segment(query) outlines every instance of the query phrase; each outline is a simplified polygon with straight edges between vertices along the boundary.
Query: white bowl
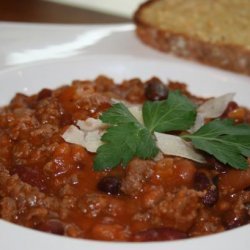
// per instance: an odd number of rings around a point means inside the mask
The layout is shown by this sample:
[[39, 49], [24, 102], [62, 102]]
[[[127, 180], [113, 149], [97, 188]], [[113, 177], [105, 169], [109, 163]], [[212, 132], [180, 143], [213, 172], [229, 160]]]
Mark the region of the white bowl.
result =
[[[27, 94], [31, 94], [36, 92], [45, 87], [54, 88], [70, 82], [75, 79], [93, 79], [100, 74], [104, 74], [113, 78], [118, 81], [135, 77], [139, 77], [143, 79], [147, 79], [153, 76], [157, 76], [164, 80], [168, 79], [182, 81], [188, 84], [190, 91], [195, 94], [206, 97], [211, 96], [216, 96], [230, 92], [236, 92], [236, 101], [241, 104], [250, 107], [249, 99], [250, 87], [250, 81], [249, 77], [239, 75], [203, 66], [193, 63], [188, 63], [182, 60], [176, 61], [143, 57], [128, 55], [91, 55], [87, 56], [62, 60], [55, 60], [45, 63], [39, 63], [13, 68], [8, 68], [0, 71], [0, 84], [1, 88], [0, 97], [0, 105], [7, 104], [17, 91]], [[222, 249], [233, 250], [238, 249], [243, 250], [250, 249], [250, 224], [233, 230], [213, 235], [183, 240], [168, 242], [136, 243], [125, 243], [107, 242], [73, 239], [44, 233], [22, 227], [0, 220], [0, 233], [1, 249], [8, 250], [22, 249], [29, 250], [59, 249], [62, 250], [78, 250], [83, 249], [92, 250], [96, 249], [109, 250], [117, 249], [121, 250], [125, 249], [148, 250], [153, 248], [156, 250], [201, 250]]]

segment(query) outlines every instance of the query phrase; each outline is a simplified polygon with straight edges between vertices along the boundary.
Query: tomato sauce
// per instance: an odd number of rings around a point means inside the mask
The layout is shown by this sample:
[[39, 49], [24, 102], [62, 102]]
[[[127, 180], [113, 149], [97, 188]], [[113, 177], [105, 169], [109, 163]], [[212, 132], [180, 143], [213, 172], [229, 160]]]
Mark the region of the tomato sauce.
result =
[[[112, 170], [97, 172], [93, 171], [93, 161], [95, 154], [89, 152], [81, 146], [65, 142], [62, 137], [64, 131], [78, 120], [84, 120], [90, 117], [96, 118], [111, 106], [111, 99], [120, 99], [135, 103], [142, 103], [149, 98], [156, 100], [167, 97], [167, 93], [159, 79], [153, 78], [145, 84], [139, 78], [125, 81], [118, 85], [111, 79], [101, 76], [92, 81], [74, 81], [70, 86], [64, 86], [54, 90], [44, 89], [37, 94], [30, 96], [18, 94], [12, 99], [9, 105], [0, 109], [0, 217], [11, 222], [41, 231], [73, 237], [110, 241], [152, 241], [181, 239], [220, 232], [247, 224], [250, 220], [250, 168], [244, 171], [234, 170], [207, 156], [208, 163], [203, 165], [178, 157], [166, 156], [158, 160], [149, 160], [133, 159], [125, 169], [118, 167]], [[250, 121], [250, 111], [231, 102], [224, 113], [223, 118], [229, 117], [238, 123]], [[193, 96], [188, 92], [185, 84], [169, 81], [168, 89], [178, 89], [198, 104], [205, 101], [201, 98]], [[158, 88], [154, 90], [154, 81]], [[145, 89], [150, 83], [150, 90]]]

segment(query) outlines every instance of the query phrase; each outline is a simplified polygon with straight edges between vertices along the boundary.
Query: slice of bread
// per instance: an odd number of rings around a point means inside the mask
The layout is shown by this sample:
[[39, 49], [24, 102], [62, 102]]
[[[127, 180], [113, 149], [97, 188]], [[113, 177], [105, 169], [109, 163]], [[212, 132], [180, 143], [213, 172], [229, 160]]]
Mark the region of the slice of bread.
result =
[[250, 74], [250, 0], [150, 0], [140, 6], [136, 12], [134, 18], [136, 25], [136, 31], [141, 40], [147, 44], [162, 51], [170, 52], [183, 57], [197, 60], [203, 63], [246, 74]]

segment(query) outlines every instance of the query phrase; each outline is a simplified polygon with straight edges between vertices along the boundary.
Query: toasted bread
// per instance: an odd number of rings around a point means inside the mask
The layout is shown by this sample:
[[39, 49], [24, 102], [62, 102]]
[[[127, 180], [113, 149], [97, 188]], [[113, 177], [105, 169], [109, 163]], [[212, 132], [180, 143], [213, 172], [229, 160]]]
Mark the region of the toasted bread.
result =
[[134, 18], [136, 25], [136, 31], [141, 40], [147, 44], [162, 51], [174, 53], [176, 55], [191, 59], [197, 60], [203, 63], [246, 74], [250, 74], [250, 0], [150, 0], [140, 6], [136, 12]]

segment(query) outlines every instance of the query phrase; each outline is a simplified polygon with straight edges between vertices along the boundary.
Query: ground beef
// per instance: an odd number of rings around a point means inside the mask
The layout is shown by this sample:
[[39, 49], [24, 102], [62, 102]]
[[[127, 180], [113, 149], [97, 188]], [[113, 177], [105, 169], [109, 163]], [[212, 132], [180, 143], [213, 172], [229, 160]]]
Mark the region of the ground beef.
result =
[[[38, 93], [31, 96], [17, 93], [8, 106], [0, 108], [0, 218], [41, 231], [73, 237], [111, 241], [152, 241], [181, 239], [214, 233], [234, 228], [249, 223], [250, 219], [250, 171], [231, 170], [211, 158], [206, 166], [178, 157], [160, 155], [152, 160], [133, 159], [126, 168], [120, 167], [98, 172], [93, 170], [94, 153], [90, 153], [83, 147], [65, 142], [61, 136], [70, 125], [76, 125], [77, 121], [91, 117], [96, 118], [104, 111], [110, 108], [115, 99], [140, 104], [146, 100], [144, 82], [137, 78], [123, 81], [119, 86], [113, 80], [102, 75], [93, 81], [76, 80], [70, 85], [53, 90], [43, 89]], [[244, 121], [250, 122], [250, 111], [235, 104], [229, 105], [223, 118], [230, 117], [238, 123]], [[205, 100], [189, 93], [185, 84], [171, 81], [169, 85], [160, 89], [179, 90], [195, 103], [200, 104]]]
[[183, 231], [187, 231], [193, 225], [195, 220], [197, 216], [198, 211], [201, 206], [198, 201], [201, 195], [198, 191], [191, 190], [184, 187], [175, 192], [171, 192], [166, 193], [162, 201], [158, 203], [158, 205], [152, 208], [149, 213], [151, 218], [157, 226], [163, 225]]
[[154, 167], [155, 163], [151, 161], [147, 161], [138, 159], [133, 159], [129, 164], [127, 168], [125, 177], [122, 181], [122, 183], [121, 190], [126, 194], [128, 194], [134, 196], [140, 192], [142, 191], [142, 187], [146, 180], [151, 176], [153, 172], [152, 168]]
[[45, 220], [51, 216], [57, 218], [65, 219], [68, 216], [70, 208], [74, 207], [75, 203], [75, 197], [64, 196], [62, 200], [55, 197], [45, 195], [45, 194], [39, 191], [37, 187], [33, 187], [30, 185], [21, 181], [17, 175], [10, 175], [1, 165], [0, 178], [0, 196], [5, 198], [1, 199], [0, 214], [1, 218], [9, 220], [14, 222], [18, 221], [20, 216], [22, 216], [22, 223], [32, 226], [29, 222], [36, 217], [36, 223]]
[[113, 216], [115, 217], [123, 213], [123, 207], [125, 206], [125, 202], [121, 201], [117, 198], [105, 195], [104, 194], [92, 193], [93, 194], [88, 194], [84, 196], [79, 200], [78, 205], [83, 213], [90, 217], [96, 217], [101, 215], [108, 216]]

